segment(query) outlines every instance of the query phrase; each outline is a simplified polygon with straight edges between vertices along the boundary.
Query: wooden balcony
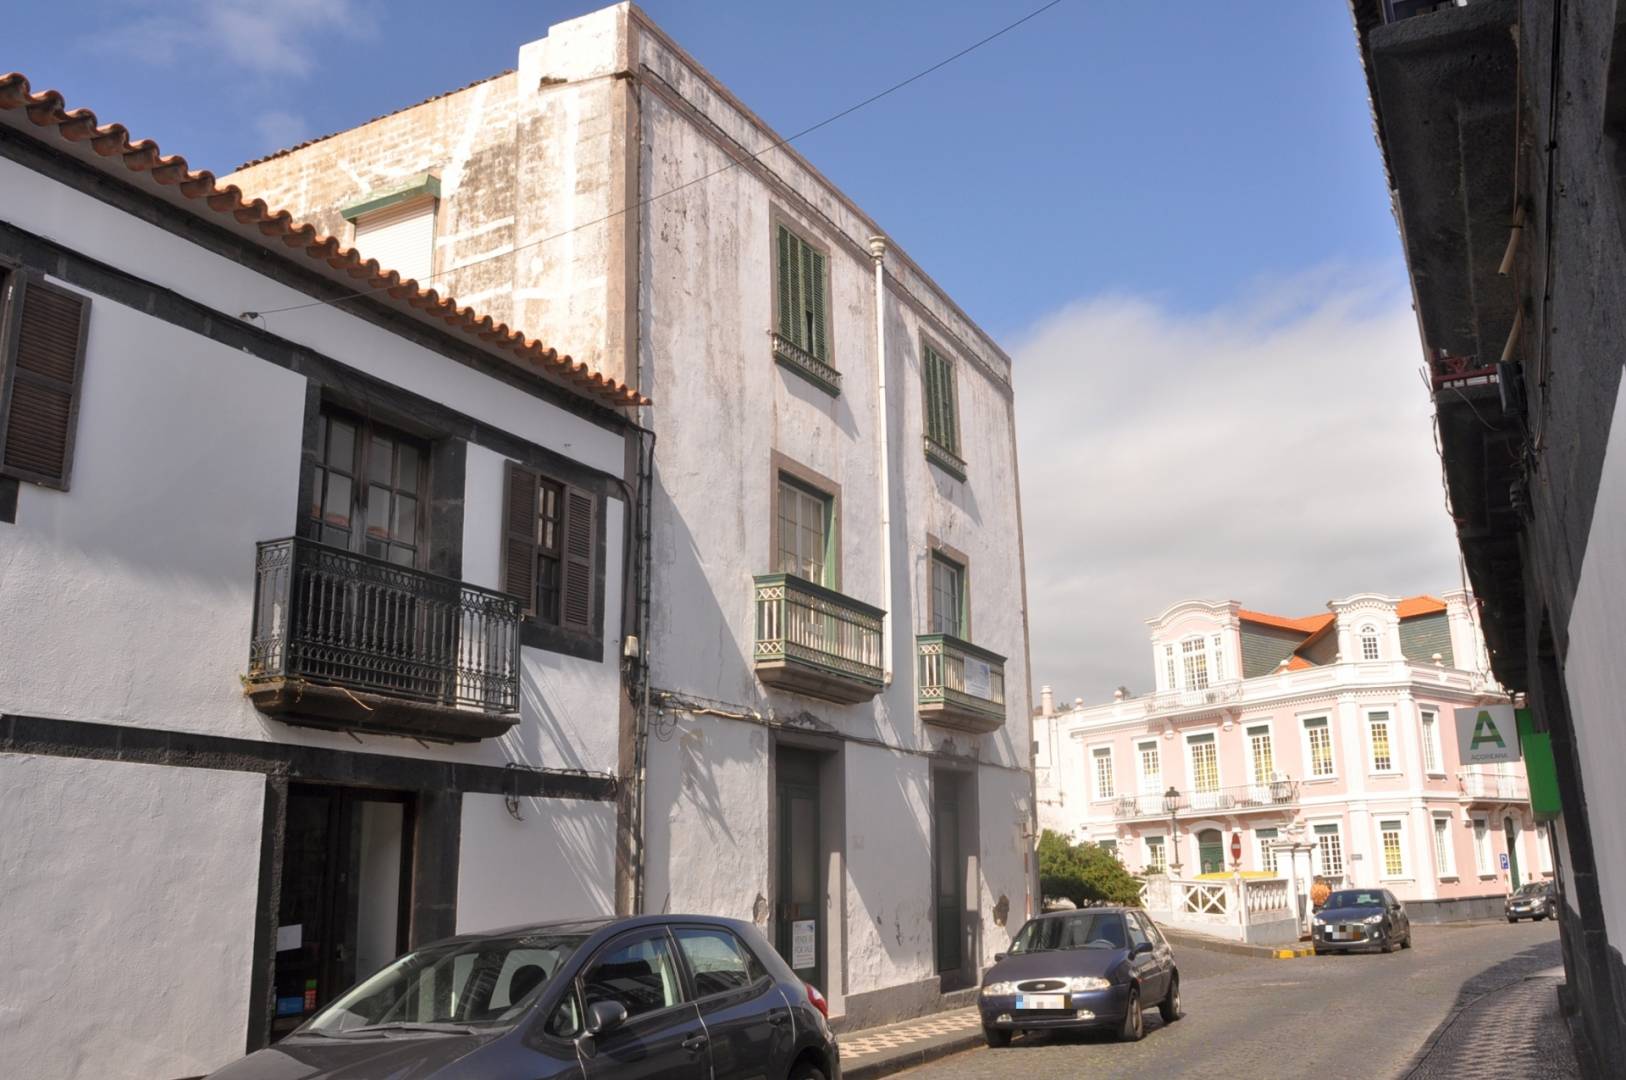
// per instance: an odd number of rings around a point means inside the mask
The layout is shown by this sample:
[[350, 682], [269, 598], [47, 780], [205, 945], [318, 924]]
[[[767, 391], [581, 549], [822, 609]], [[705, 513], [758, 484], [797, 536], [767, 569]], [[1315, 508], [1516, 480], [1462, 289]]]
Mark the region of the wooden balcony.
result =
[[305, 726], [406, 735], [424, 739], [461, 742], [502, 735], [518, 721], [518, 602], [510, 596], [303, 539], [284, 539], [259, 544], [253, 625], [246, 691], [258, 710], [285, 722]]
[[917, 636], [918, 676], [918, 711], [923, 722], [977, 734], [986, 734], [997, 730], [1005, 724], [1004, 657], [947, 634], [932, 634]]
[[886, 612], [794, 575], [779, 573], [755, 577], [756, 607], [755, 671], [763, 684], [841, 704], [854, 704], [872, 699], [885, 685], [881, 654], [882, 624]]

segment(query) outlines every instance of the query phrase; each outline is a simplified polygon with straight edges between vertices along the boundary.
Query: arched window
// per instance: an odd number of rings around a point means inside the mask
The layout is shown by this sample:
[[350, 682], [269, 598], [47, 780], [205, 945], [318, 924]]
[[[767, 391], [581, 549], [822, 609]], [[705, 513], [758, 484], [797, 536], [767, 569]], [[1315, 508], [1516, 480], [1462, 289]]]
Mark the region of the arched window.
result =
[[1378, 660], [1380, 656], [1378, 631], [1374, 626], [1368, 625], [1361, 628], [1360, 632], [1361, 650], [1363, 660]]

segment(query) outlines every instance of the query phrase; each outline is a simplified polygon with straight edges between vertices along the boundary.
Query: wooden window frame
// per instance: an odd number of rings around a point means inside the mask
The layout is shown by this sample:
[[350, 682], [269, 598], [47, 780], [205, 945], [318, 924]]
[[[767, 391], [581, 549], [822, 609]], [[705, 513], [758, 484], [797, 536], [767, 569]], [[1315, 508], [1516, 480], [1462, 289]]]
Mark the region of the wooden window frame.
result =
[[[959, 364], [951, 352], [940, 345], [923, 331], [920, 335], [920, 372], [923, 442], [926, 460], [960, 481], [966, 480], [966, 463], [962, 455], [962, 428], [959, 415], [958, 370]], [[933, 359], [946, 375], [940, 390], [946, 390], [950, 442], [945, 442], [933, 420], [938, 411], [933, 405]]]
[[[62, 491], [70, 490], [79, 414], [84, 389], [84, 374], [92, 300], [87, 294], [46, 281], [44, 275], [28, 270], [13, 259], [0, 260], [0, 340], [0, 473], [14, 480]], [[17, 357], [20, 344], [22, 318], [28, 294], [34, 290], [70, 297], [80, 305], [79, 322], [64, 436], [60, 475], [53, 475], [5, 461], [5, 449], [14, 401], [13, 389], [20, 372]], [[26, 377], [32, 381], [37, 377], [31, 374]]]
[[[836, 345], [832, 304], [834, 259], [831, 245], [819, 238], [815, 231], [776, 205], [770, 209], [769, 245], [771, 322], [770, 331], [775, 359], [783, 366], [833, 396], [841, 392], [841, 373], [834, 361]], [[806, 345], [785, 336], [783, 295], [785, 288], [782, 282], [780, 239], [782, 229], [822, 259], [823, 349], [822, 356], [812, 340]]]
[[771, 472], [768, 565], [772, 572], [779, 572], [780, 540], [780, 484], [787, 480], [793, 485], [826, 500], [830, 512], [826, 540], [825, 581], [813, 583], [839, 592], [842, 578], [841, 551], [841, 490], [839, 484], [820, 473], [774, 450], [771, 455]]
[[[351, 425], [355, 431], [350, 478], [352, 485], [350, 504], [352, 541], [344, 550], [370, 558], [381, 558], [366, 554], [366, 502], [372, 482], [370, 476], [371, 439], [375, 433], [380, 433], [402, 445], [410, 445], [420, 452], [420, 472], [415, 492], [410, 496], [416, 500], [412, 569], [426, 570], [430, 569], [432, 544], [430, 513], [434, 487], [434, 457], [432, 441], [419, 434], [347, 407], [341, 403], [323, 400], [317, 411], [318, 431], [324, 431], [335, 418]], [[309, 517], [310, 503], [320, 494], [313, 491], [301, 507], [300, 533], [321, 542], [321, 520]], [[318, 445], [315, 467], [325, 471], [330, 467], [325, 460], [325, 445]]]
[[933, 560], [941, 560], [954, 565], [960, 571], [961, 597], [961, 610], [958, 621], [960, 631], [952, 635], [966, 642], [972, 642], [971, 561], [966, 554], [928, 533], [927, 538], [927, 627], [929, 632], [937, 632], [936, 592], [932, 579]]
[[[603, 495], [531, 465], [510, 459], [505, 462], [502, 505], [499, 588], [520, 601], [522, 614], [521, 644], [579, 655], [568, 643], [589, 641], [601, 645], [603, 639], [605, 550], [603, 545], [605, 502]], [[537, 610], [540, 550], [537, 532], [542, 484], [548, 484], [560, 492], [562, 503], [559, 552], [561, 572], [558, 622], [541, 618]], [[572, 581], [586, 581], [585, 618], [572, 618]], [[518, 501], [516, 492], [529, 491], [529, 501]]]

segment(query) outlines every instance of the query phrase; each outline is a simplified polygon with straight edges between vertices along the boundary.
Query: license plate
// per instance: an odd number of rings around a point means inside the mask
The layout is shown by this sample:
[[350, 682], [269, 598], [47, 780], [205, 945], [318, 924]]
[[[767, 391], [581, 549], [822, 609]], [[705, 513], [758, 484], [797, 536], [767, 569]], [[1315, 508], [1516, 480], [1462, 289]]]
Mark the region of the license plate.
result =
[[1018, 996], [1016, 1007], [1020, 1009], [1036, 1009], [1057, 1010], [1066, 1008], [1066, 996], [1062, 994], [1024, 994]]

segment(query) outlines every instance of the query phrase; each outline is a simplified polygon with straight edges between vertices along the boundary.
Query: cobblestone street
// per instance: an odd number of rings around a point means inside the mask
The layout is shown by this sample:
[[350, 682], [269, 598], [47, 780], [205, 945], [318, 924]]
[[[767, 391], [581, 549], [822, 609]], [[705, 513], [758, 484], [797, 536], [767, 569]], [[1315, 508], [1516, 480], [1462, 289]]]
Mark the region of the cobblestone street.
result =
[[[1556, 926], [1547, 922], [1415, 928], [1415, 948], [1391, 955], [1361, 954], [1270, 961], [1188, 948], [1178, 950], [1186, 1017], [1168, 1026], [1148, 1010], [1146, 1038], [1136, 1044], [1119, 1044], [1106, 1034], [1019, 1037], [1007, 1050], [974, 1049], [902, 1074], [914, 1078], [1150, 1077], [1175, 1076], [1290, 1078], [1330, 1075], [1382, 1078], [1475, 1077], [1561, 1078], [1574, 1074], [1556, 1010], [1555, 978], [1530, 978], [1561, 963]], [[1489, 1029], [1506, 1033], [1499, 1039], [1484, 1036]]]

